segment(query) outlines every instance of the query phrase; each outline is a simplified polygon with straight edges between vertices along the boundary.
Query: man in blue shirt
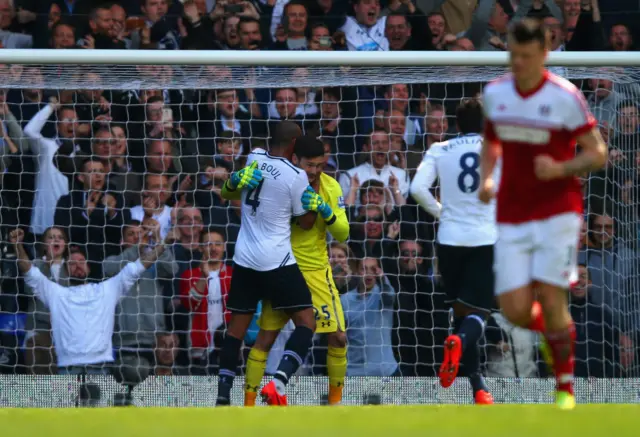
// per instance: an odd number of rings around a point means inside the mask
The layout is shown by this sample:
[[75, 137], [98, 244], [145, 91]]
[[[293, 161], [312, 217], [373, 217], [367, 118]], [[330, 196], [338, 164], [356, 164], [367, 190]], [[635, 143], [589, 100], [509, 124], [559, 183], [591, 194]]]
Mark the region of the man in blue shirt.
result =
[[383, 273], [378, 260], [374, 258], [365, 258], [359, 262], [362, 280], [356, 288], [344, 294], [341, 298], [344, 310], [347, 328], [348, 354], [348, 361], [347, 376], [394, 376], [399, 373], [399, 367], [393, 352], [391, 335], [393, 326], [395, 299], [395, 291]]

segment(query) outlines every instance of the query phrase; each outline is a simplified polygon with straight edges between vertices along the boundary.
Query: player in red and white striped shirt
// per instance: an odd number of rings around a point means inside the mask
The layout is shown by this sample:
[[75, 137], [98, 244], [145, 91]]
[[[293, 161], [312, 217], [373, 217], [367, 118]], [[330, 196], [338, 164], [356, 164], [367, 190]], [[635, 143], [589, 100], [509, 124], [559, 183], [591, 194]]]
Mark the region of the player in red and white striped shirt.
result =
[[[542, 23], [528, 19], [515, 24], [508, 35], [512, 73], [486, 86], [484, 93], [485, 138], [481, 155], [481, 170], [480, 199], [488, 203], [497, 189], [491, 175], [497, 160], [502, 157], [502, 174], [497, 196], [498, 241], [495, 246], [496, 293], [504, 315], [514, 324], [543, 333], [552, 355], [557, 385], [557, 405], [563, 409], [572, 409], [575, 405], [573, 383], [575, 328], [569, 312], [566, 290], [576, 274], [577, 248], [583, 213], [583, 196], [577, 176], [602, 168], [607, 160], [607, 149], [583, 96], [575, 86], [544, 69], [548, 43], [548, 35]], [[576, 142], [581, 148], [576, 156]]]

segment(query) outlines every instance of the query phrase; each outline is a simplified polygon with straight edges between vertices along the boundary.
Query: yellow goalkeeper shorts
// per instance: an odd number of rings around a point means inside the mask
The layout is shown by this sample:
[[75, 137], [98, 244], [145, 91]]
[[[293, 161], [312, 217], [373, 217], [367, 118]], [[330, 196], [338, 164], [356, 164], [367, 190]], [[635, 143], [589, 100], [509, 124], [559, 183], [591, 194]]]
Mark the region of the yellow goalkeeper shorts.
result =
[[[345, 326], [344, 315], [340, 299], [332, 277], [332, 273], [330, 267], [326, 269], [314, 271], [302, 272], [306, 282], [311, 292], [316, 321], [316, 332], [321, 333], [328, 333], [345, 330]], [[289, 320], [289, 316], [281, 310], [272, 310], [270, 302], [262, 301], [262, 311], [258, 323], [261, 329], [271, 331], [281, 330]]]

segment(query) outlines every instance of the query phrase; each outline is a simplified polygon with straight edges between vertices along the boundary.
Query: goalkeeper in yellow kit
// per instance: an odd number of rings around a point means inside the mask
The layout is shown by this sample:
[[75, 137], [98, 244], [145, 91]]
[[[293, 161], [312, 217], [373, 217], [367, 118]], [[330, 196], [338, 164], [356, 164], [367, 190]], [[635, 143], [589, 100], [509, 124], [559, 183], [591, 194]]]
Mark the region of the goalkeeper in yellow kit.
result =
[[[293, 224], [291, 239], [294, 256], [311, 292], [317, 325], [316, 332], [328, 334], [328, 346], [327, 367], [329, 379], [329, 404], [340, 404], [342, 397], [342, 392], [347, 366], [345, 324], [341, 301], [334, 283], [328, 257], [326, 235], [328, 230], [336, 241], [345, 242], [349, 233], [349, 225], [344, 208], [344, 202], [340, 185], [336, 180], [324, 174], [324, 147], [321, 141], [313, 137], [305, 136], [296, 141], [292, 162], [307, 173], [310, 187], [303, 195], [302, 202], [305, 209], [319, 213], [314, 226], [308, 232]], [[256, 341], [248, 357], [245, 380], [245, 406], [253, 406], [264, 375], [268, 354], [280, 331], [288, 321], [288, 317], [284, 312], [272, 310], [270, 302], [263, 302], [261, 316], [259, 321], [260, 331]], [[270, 404], [271, 394], [263, 390], [262, 396]]]

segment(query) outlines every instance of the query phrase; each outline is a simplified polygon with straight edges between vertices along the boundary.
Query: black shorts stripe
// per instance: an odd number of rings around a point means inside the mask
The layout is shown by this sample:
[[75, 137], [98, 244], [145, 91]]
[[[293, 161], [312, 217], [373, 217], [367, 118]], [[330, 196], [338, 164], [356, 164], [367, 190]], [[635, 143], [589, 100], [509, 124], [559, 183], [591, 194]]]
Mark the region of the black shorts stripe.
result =
[[342, 325], [341, 327], [340, 321], [338, 317], [338, 314], [336, 302], [336, 298], [335, 291], [332, 286], [330, 279], [330, 270], [328, 267], [326, 270], [326, 282], [331, 296], [333, 309], [334, 310], [334, 314], [336, 317], [336, 322], [338, 326], [338, 330], [340, 331], [344, 331]]

